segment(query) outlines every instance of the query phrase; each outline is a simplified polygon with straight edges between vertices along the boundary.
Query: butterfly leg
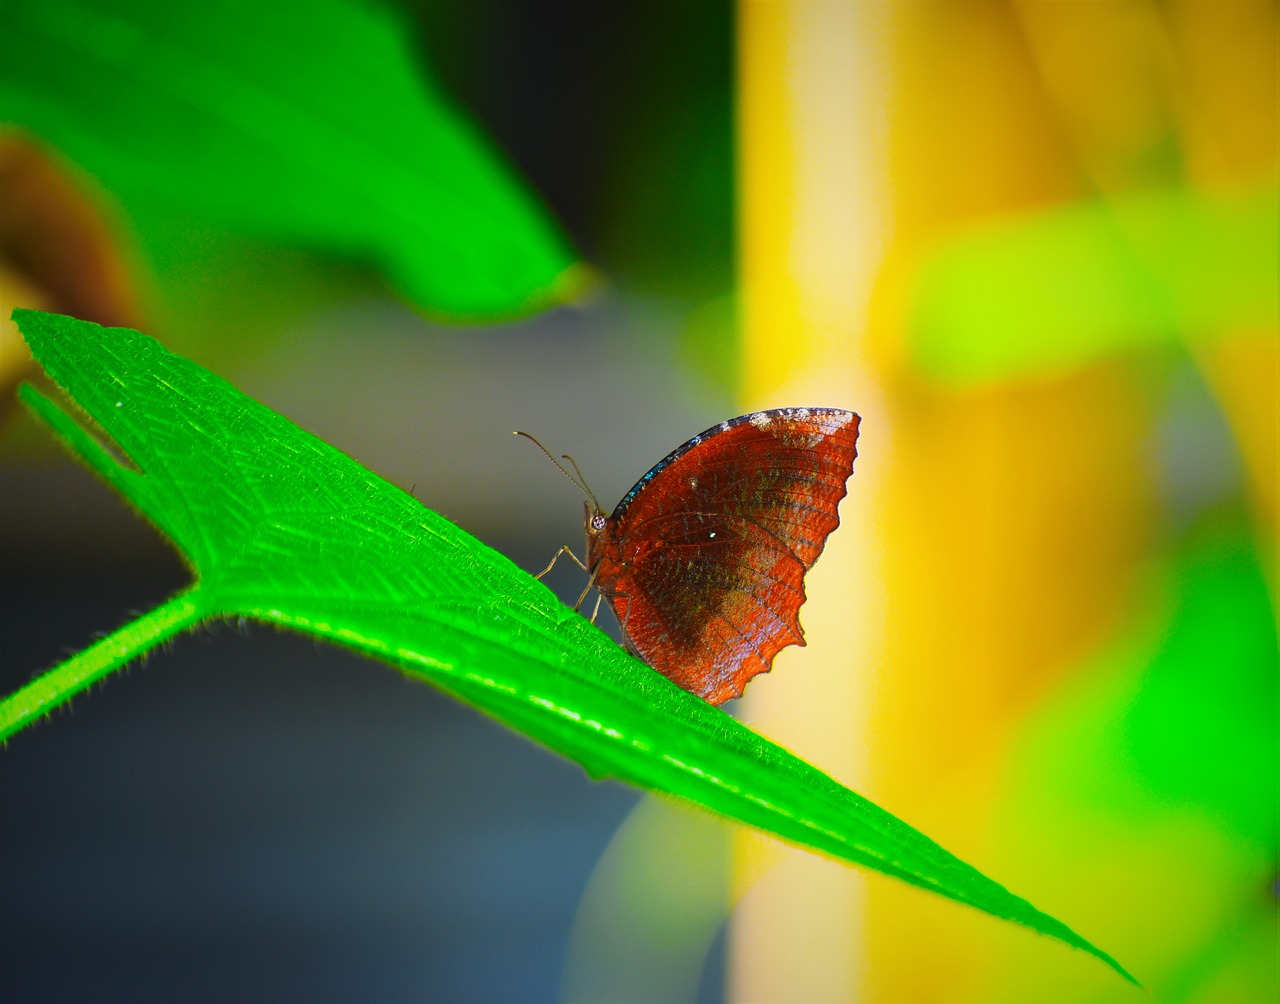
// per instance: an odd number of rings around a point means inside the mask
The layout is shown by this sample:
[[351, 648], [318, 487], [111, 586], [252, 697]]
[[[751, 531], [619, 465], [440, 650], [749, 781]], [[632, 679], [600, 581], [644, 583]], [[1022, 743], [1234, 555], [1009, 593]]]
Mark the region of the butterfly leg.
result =
[[[627, 633], [631, 609], [630, 601], [626, 605], [625, 615], [620, 626], [622, 632], [625, 638]], [[625, 597], [629, 599], [628, 594], [622, 593], [618, 593], [614, 595]]]
[[[587, 595], [594, 585], [599, 571], [599, 565], [591, 572], [585, 587], [573, 607], [574, 611], [580, 611], [581, 606]], [[590, 621], [594, 622], [595, 616], [594, 612]], [[599, 603], [599, 598], [595, 609], [598, 611]]]
[[586, 571], [587, 567], [572, 551], [567, 545], [563, 545], [553, 556], [551, 560], [545, 568], [534, 576], [535, 579], [540, 579], [550, 572], [562, 554], [567, 554], [581, 570]]
[[601, 603], [603, 598], [603, 594], [597, 593], [597, 601], [593, 610], [590, 621], [593, 625], [596, 620]]

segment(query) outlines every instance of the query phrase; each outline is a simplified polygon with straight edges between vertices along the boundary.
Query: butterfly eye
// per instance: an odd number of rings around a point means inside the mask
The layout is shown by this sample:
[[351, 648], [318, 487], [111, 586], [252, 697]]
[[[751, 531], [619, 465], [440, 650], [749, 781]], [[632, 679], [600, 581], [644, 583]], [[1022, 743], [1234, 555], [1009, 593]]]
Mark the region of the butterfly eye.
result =
[[603, 530], [606, 524], [606, 518], [600, 513], [595, 513], [591, 519], [591, 527], [593, 531], [598, 533]]

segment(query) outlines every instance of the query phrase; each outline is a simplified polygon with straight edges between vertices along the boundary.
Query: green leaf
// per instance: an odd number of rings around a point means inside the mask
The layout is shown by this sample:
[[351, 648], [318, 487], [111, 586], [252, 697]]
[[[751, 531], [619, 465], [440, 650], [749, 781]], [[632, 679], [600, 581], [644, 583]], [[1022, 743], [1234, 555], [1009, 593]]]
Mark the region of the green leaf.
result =
[[957, 238], [934, 251], [920, 266], [912, 286], [908, 329], [911, 349], [920, 368], [936, 378], [961, 383], [1006, 380], [1083, 366], [1113, 354], [1274, 325], [1278, 267], [1277, 237], [1280, 214], [1274, 185], [1241, 196], [1212, 198], [1190, 190], [1151, 193], [1067, 206]]
[[234, 229], [377, 260], [406, 295], [428, 309], [458, 317], [488, 317], [530, 311], [568, 297], [583, 275], [555, 227], [480, 135], [425, 77], [392, 13], [376, 4], [326, 0], [301, 5], [234, 0], [184, 5], [154, 0], [0, 0], [0, 120], [27, 128], [98, 178], [126, 204], [158, 198]]
[[884, 811], [634, 659], [529, 575], [393, 486], [198, 366], [137, 333], [27, 310], [13, 314], [37, 359], [95, 420], [125, 456], [121, 457], [47, 397], [26, 386], [22, 397], [86, 463], [124, 495], [177, 544], [197, 575], [193, 586], [171, 601], [0, 703], [0, 739], [157, 641], [202, 619], [240, 615], [303, 630], [390, 662], [583, 765], [594, 777], [611, 777], [683, 798], [811, 849], [868, 867], [1028, 926], [1089, 952], [1132, 979], [1111, 957]]
[[[1170, 575], [1173, 600], [1137, 691], [1125, 711], [1126, 721], [1114, 731], [1124, 739], [1131, 781], [1142, 781], [1149, 795], [1172, 805], [1200, 807], [1241, 839], [1273, 848], [1280, 836], [1276, 811], [1280, 726], [1276, 618], [1265, 571], [1265, 544], [1261, 554], [1246, 513], [1219, 510], [1196, 526], [1179, 545]], [[1127, 806], [1138, 809], [1138, 802], [1129, 798]]]

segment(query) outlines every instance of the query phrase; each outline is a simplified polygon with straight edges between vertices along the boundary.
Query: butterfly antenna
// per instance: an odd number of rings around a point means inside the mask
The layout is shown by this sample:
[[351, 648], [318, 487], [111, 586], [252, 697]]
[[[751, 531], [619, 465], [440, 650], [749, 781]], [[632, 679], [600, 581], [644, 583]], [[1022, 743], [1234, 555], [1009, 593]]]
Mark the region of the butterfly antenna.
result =
[[526, 432], [516, 430], [515, 435], [527, 438], [544, 453], [564, 476], [589, 498], [598, 510], [600, 509], [598, 501], [586, 483], [572, 458], [565, 455], [577, 474], [576, 478], [557, 460], [537, 438]]
[[585, 478], [576, 462], [571, 455], [562, 455], [562, 459], [567, 460], [572, 467], [582, 488], [583, 488], [595, 507], [596, 511], [603, 511], [598, 499], [590, 488]]

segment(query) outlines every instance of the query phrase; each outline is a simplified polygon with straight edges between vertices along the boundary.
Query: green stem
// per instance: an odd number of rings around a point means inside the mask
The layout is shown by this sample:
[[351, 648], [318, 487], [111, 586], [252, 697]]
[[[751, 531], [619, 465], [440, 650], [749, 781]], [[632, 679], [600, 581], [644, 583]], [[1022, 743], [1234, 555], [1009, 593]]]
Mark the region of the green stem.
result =
[[204, 616], [203, 607], [198, 601], [197, 589], [193, 588], [183, 592], [104, 638], [0, 702], [0, 742], [69, 699], [77, 693], [186, 628], [193, 626]]

